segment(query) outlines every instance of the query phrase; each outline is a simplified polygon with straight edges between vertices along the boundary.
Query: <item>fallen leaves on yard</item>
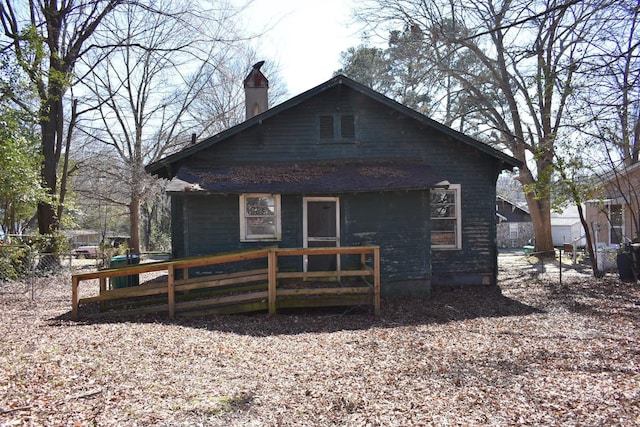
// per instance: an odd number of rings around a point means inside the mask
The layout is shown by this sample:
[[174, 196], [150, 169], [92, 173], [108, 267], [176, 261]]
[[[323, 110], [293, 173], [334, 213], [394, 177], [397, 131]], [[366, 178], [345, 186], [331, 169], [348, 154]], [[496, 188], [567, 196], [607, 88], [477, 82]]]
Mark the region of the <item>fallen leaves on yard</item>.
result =
[[88, 323], [68, 321], [70, 281], [66, 276], [38, 286], [33, 301], [30, 292], [0, 287], [0, 423], [4, 425], [98, 425], [343, 426], [472, 425], [640, 425], [640, 356], [638, 330], [640, 319], [640, 286], [621, 282], [610, 276], [598, 281], [585, 274], [566, 272], [561, 286], [555, 276], [533, 277], [524, 271], [530, 267], [520, 258], [501, 265], [500, 288], [439, 290], [429, 299], [383, 299], [382, 319], [375, 321], [368, 309], [348, 311], [311, 310], [283, 313], [273, 317], [263, 314], [226, 316], [170, 321], [160, 318], [105, 319]]

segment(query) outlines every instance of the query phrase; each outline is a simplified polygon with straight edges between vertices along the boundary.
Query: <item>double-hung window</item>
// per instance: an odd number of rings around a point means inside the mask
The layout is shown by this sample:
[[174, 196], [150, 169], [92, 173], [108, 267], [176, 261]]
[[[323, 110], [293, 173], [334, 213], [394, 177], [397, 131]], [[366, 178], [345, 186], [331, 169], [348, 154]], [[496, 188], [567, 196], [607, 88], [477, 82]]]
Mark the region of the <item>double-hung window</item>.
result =
[[241, 241], [258, 241], [281, 240], [280, 195], [264, 194], [244, 194], [240, 196], [240, 235]]
[[431, 247], [434, 249], [462, 249], [461, 229], [460, 184], [454, 184], [445, 189], [432, 189], [430, 198], [431, 240]]
[[609, 239], [610, 244], [619, 244], [623, 243], [624, 231], [624, 217], [623, 212], [622, 205], [618, 204], [611, 204], [608, 206], [609, 226]]

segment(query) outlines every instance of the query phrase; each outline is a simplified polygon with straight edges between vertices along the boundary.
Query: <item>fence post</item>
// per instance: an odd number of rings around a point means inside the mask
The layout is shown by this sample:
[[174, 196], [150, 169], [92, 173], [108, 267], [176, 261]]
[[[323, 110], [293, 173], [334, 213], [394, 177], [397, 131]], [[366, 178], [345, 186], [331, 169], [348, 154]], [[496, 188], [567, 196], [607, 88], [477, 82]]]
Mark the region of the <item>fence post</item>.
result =
[[277, 253], [275, 249], [268, 250], [268, 309], [270, 315], [276, 314], [276, 295], [277, 273]]
[[172, 264], [168, 266], [168, 290], [167, 288], [168, 294], [168, 311], [169, 319], [173, 320], [175, 317], [175, 298], [174, 265]]
[[380, 268], [380, 248], [375, 246], [374, 251], [374, 311], [374, 315], [377, 320], [380, 316], [380, 297], [381, 291]]
[[78, 292], [79, 279], [75, 275], [73, 276], [72, 277], [72, 320], [77, 321], [79, 318], [78, 307], [79, 303]]
[[[99, 280], [99, 287], [100, 291], [99, 294], [102, 295], [107, 289], [107, 278], [105, 277], [100, 277]], [[101, 312], [105, 310], [106, 306], [106, 302], [104, 301], [100, 301], [99, 305], [100, 309]]]

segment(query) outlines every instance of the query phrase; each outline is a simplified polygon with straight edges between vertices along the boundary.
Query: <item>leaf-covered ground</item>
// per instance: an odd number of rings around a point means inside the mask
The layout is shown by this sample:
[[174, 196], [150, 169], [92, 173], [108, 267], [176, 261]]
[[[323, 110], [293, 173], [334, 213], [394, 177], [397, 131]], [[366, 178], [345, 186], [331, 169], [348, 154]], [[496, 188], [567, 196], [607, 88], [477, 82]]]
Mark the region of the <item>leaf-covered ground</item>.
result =
[[70, 282], [68, 277], [35, 284], [35, 300], [29, 289], [7, 285], [0, 287], [0, 425], [180, 426], [341, 426], [476, 425], [640, 425], [640, 285], [620, 282], [613, 274], [598, 280], [578, 271], [565, 271], [561, 285], [552, 265], [541, 274], [523, 256], [501, 257], [500, 288], [437, 290], [430, 300], [383, 299], [382, 318], [376, 322], [368, 310], [296, 312], [270, 317], [266, 314], [227, 316], [171, 321], [159, 318], [109, 319], [89, 323], [68, 321]]

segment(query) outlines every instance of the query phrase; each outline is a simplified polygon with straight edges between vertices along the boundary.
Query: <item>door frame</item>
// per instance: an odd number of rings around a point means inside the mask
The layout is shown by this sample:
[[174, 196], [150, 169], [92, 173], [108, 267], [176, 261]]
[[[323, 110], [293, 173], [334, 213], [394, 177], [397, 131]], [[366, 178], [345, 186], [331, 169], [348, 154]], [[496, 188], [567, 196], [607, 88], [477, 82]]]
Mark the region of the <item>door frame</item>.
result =
[[[339, 197], [303, 197], [303, 248], [308, 248], [309, 241], [335, 241], [336, 247], [340, 247], [340, 206]], [[327, 238], [309, 239], [308, 232], [308, 202], [335, 202], [336, 206], [336, 234], [335, 239]], [[304, 255], [303, 264], [303, 271], [307, 273], [308, 263], [308, 255]], [[340, 256], [336, 255], [336, 261], [337, 271], [340, 271]]]

